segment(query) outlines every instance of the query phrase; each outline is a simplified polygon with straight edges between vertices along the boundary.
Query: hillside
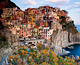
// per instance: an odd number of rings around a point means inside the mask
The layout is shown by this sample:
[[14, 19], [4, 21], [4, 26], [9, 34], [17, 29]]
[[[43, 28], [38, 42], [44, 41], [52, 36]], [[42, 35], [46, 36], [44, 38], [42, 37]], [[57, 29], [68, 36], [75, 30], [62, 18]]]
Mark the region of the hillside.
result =
[[[3, 8], [13, 8], [13, 7], [17, 7], [18, 9], [21, 9], [14, 3], [9, 0], [0, 0], [0, 15], [4, 12], [2, 11]], [[0, 16], [1, 17], [1, 16]]]

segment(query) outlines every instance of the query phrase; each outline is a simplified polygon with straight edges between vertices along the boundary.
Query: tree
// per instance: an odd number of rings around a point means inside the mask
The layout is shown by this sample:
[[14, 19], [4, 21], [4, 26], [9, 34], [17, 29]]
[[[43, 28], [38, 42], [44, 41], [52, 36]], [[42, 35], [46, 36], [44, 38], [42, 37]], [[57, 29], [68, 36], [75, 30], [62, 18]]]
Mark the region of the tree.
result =
[[61, 20], [60, 24], [65, 23], [66, 23], [66, 18], [63, 16], [60, 17]]
[[4, 27], [1, 21], [0, 22], [0, 29], [4, 29]]

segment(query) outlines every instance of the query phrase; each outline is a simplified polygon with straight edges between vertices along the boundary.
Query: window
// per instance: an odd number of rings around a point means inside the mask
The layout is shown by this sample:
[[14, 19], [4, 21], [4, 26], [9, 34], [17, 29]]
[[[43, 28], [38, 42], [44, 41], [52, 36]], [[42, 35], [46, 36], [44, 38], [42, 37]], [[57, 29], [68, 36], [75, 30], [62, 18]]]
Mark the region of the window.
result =
[[47, 38], [47, 35], [46, 36]]
[[47, 35], [47, 31], [46, 29], [46, 33]]
[[42, 41], [39, 42], [42, 43]]
[[44, 31], [45, 33], [45, 30]]
[[26, 31], [26, 29], [23, 30]]
[[16, 32], [19, 33], [19, 31]]
[[49, 35], [48, 36], [49, 38]]
[[27, 28], [27, 25], [26, 26]]
[[12, 31], [9, 31], [9, 33], [12, 33]]
[[22, 27], [23, 29], [23, 24]]

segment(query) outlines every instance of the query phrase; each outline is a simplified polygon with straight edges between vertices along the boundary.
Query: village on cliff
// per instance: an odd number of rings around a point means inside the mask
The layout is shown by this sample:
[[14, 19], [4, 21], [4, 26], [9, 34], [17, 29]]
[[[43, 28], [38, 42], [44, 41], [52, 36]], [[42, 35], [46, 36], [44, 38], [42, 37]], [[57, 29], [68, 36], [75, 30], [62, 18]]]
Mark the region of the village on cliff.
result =
[[[57, 34], [53, 34], [59, 30], [58, 35], [63, 34], [64, 39], [63, 43], [68, 44], [68, 32], [66, 32], [64, 30], [68, 27], [67, 26], [66, 24], [74, 25], [74, 23], [68, 15], [68, 12], [65, 10], [60, 10], [60, 8], [55, 7], [55, 8], [48, 6], [41, 6], [38, 8], [29, 8], [25, 9], [25, 11], [22, 10], [17, 8], [18, 7], [8, 8], [2, 8], [3, 12], [1, 15], [0, 21], [1, 25], [0, 30], [0, 38], [1, 36], [0, 40], [2, 40], [1, 43], [1, 50], [0, 52], [4, 54], [5, 52], [9, 57], [11, 60], [6, 61], [6, 65], [9, 61], [11, 65], [11, 62], [13, 57], [13, 61], [15, 57], [20, 58], [21, 56], [21, 60], [19, 59], [17, 59], [17, 62], [15, 61], [14, 63], [18, 63], [20, 65], [21, 65], [20, 63], [22, 63], [22, 65], [25, 65], [23, 64], [27, 65], [28, 62], [31, 63], [29, 62], [33, 61], [33, 62], [33, 64], [30, 64], [33, 65], [34, 64], [35, 65], [38, 63], [41, 63], [43, 63], [40, 65], [48, 65], [50, 64], [48, 61], [51, 61], [48, 57], [46, 62], [43, 60], [45, 63], [39, 62], [36, 61], [39, 61], [40, 59], [35, 60], [35, 61], [31, 60], [31, 61], [30, 60], [33, 56], [34, 55], [35, 57], [35, 53], [37, 54], [37, 57], [35, 58], [39, 58], [40, 56], [41, 60], [45, 55], [46, 54], [50, 53], [54, 55], [52, 57], [57, 55], [54, 54], [61, 55], [66, 53], [70, 53], [67, 51], [66, 51], [60, 47], [56, 47], [60, 44], [55, 44], [54, 43], [50, 41], [52, 40], [53, 42], [54, 37]], [[11, 56], [9, 56], [11, 54], [12, 55], [12, 52], [18, 52], [16, 51], [20, 51], [19, 54], [23, 54], [19, 57], [18, 57], [17, 53], [13, 53], [16, 55]], [[28, 55], [28, 52], [31, 56], [29, 57], [27, 56], [28, 59], [23, 58], [23, 55]], [[54, 57], [57, 59], [53, 59], [53, 65], [54, 63], [55, 62], [57, 63], [58, 61], [57, 57]], [[33, 53], [32, 54], [33, 50], [34, 49], [36, 49], [39, 50], [36, 52]], [[75, 65], [74, 60], [72, 60], [71, 59], [71, 63], [72, 61]], [[60, 64], [60, 63], [54, 65], [60, 65], [63, 63], [63, 62]], [[52, 49], [53, 50], [55, 51], [54, 52], [50, 50], [48, 49]], [[40, 49], [45, 49], [46, 47], [47, 51], [46, 50], [42, 50]], [[42, 55], [42, 58], [41, 55], [42, 52], [44, 55]], [[26, 61], [29, 60], [27, 63], [24, 61]], [[58, 38], [60, 41], [60, 37], [58, 37]], [[65, 43], [64, 41], [65, 41], [67, 40], [67, 42]], [[67, 35], [64, 36], [64, 34], [67, 34]], [[54, 42], [56, 43], [56, 41], [55, 39]], [[38, 51], [41, 51], [41, 53], [38, 52]], [[60, 31], [64, 31], [63, 33]], [[61, 39], [62, 41], [63, 39], [61, 37]], [[59, 57], [60, 59], [63, 57]], [[59, 43], [59, 42], [58, 40], [57, 43]], [[77, 33], [77, 31], [74, 32]], [[55, 50], [54, 50], [54, 46], [55, 48]], [[25, 50], [26, 48], [27, 50], [27, 51]], [[61, 42], [60, 45], [62, 44]], [[37, 62], [37, 63], [35, 63], [34, 62], [36, 62]], [[39, 46], [40, 44], [40, 48]], [[53, 45], [57, 45], [55, 46]], [[7, 48], [8, 46], [8, 50]], [[62, 52], [63, 50], [63, 54]], [[46, 60], [46, 56], [45, 58]], [[4, 61], [3, 63], [5, 63]], [[46, 64], [48, 63], [49, 63], [49, 64]], [[16, 64], [12, 64], [14, 65]], [[59, 54], [60, 53], [62, 54]]]

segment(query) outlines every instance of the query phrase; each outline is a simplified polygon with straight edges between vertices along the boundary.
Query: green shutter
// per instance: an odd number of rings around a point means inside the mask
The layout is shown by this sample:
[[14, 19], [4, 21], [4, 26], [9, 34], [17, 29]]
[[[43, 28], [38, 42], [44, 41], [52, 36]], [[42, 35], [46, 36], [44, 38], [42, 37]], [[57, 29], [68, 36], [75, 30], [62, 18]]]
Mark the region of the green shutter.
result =
[[23, 24], [22, 27], [23, 29]]

